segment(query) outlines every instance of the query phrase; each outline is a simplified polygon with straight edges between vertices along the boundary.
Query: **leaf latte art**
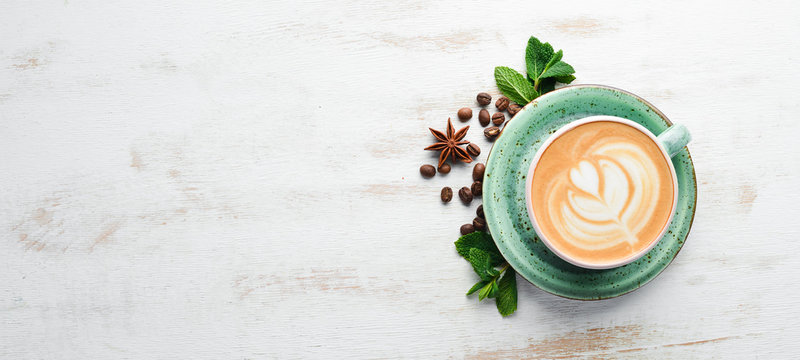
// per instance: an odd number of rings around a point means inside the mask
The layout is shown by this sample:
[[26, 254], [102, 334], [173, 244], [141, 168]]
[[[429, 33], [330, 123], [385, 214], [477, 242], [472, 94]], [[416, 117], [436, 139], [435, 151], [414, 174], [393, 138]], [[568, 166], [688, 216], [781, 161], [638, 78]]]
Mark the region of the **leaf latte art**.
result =
[[544, 151], [534, 172], [531, 187], [532, 206], [538, 227], [553, 247], [569, 257], [585, 263], [610, 263], [624, 259], [649, 247], [662, 231], [671, 215], [674, 191], [670, 166], [659, 148], [649, 136], [626, 124], [609, 121], [598, 121], [579, 125], [556, 138]]

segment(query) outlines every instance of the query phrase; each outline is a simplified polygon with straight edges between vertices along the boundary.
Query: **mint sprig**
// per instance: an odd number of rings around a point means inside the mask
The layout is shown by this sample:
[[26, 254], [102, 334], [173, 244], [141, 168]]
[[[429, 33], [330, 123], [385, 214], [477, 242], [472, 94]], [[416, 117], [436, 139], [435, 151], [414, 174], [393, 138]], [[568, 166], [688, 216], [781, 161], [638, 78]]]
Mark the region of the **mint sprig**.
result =
[[457, 252], [464, 258], [469, 260], [470, 253], [471, 249], [475, 248], [484, 251], [489, 254], [491, 262], [491, 266], [498, 266], [505, 262], [491, 236], [485, 232], [477, 231], [475, 232], [461, 236], [455, 243]]
[[[489, 298], [494, 298], [499, 312], [503, 317], [508, 316], [516, 311], [517, 303], [516, 273], [503, 258], [496, 246], [492, 238], [488, 233], [478, 231], [460, 237], [455, 243], [457, 252], [471, 264], [475, 272], [481, 279], [466, 292], [468, 296], [478, 291], [479, 301]], [[498, 271], [497, 267], [502, 267]]]
[[496, 306], [501, 315], [505, 317], [510, 315], [516, 311], [517, 307], [516, 273], [513, 269], [509, 268], [505, 272], [505, 274], [499, 283], [498, 295], [496, 299]]
[[477, 248], [471, 248], [468, 255], [467, 259], [473, 267], [474, 271], [478, 274], [483, 281], [490, 281], [495, 274], [496, 276], [496, 271], [491, 265], [490, 256], [487, 252]]
[[531, 36], [528, 42], [525, 55], [527, 76], [523, 77], [520, 73], [507, 67], [500, 66], [495, 68], [495, 79], [498, 87], [503, 94], [511, 100], [521, 105], [525, 105], [537, 97], [554, 89], [556, 82], [570, 84], [575, 78], [573, 74], [575, 71], [573, 67], [562, 60], [563, 54], [562, 50], [555, 51], [550, 43], [542, 43], [536, 38]]
[[524, 76], [515, 70], [507, 67], [500, 66], [495, 68], [495, 77], [498, 88], [511, 100], [519, 104], [526, 104], [538, 96], [538, 93], [532, 84], [527, 81]]

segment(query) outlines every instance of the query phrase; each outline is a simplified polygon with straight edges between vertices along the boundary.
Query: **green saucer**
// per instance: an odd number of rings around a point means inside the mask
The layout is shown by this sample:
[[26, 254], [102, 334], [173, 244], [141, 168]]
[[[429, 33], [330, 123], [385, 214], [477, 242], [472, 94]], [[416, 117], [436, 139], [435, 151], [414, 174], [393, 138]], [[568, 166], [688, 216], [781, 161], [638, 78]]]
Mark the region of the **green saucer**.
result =
[[543, 290], [562, 297], [585, 300], [596, 300], [616, 297], [637, 289], [653, 279], [666, 268], [679, 252], [690, 230], [695, 211], [696, 197], [696, 182], [694, 168], [688, 149], [684, 149], [673, 158], [679, 185], [679, 198], [676, 212], [667, 232], [653, 249], [640, 259], [625, 266], [603, 270], [591, 270], [574, 266], [556, 256], [538, 239], [528, 217], [525, 201], [525, 179], [532, 159], [542, 142], [560, 127], [574, 120], [593, 115], [611, 115], [626, 118], [641, 124], [655, 134], [659, 134], [672, 124], [667, 117], [652, 105], [635, 95], [619, 89], [595, 85], [576, 85], [558, 89], [540, 97], [526, 106], [505, 127], [493, 146], [487, 161], [483, 189], [483, 205], [488, 227], [500, 251], [514, 269], [527, 280]]

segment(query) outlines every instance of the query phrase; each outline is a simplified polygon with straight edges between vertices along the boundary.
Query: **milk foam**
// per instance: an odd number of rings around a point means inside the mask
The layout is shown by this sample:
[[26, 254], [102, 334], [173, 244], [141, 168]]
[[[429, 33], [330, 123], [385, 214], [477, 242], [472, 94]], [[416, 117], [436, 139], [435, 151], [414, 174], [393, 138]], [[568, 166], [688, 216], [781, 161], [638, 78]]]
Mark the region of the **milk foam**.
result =
[[531, 193], [532, 206], [539, 228], [551, 244], [568, 256], [588, 262], [612, 262], [617, 259], [622, 259], [649, 246], [665, 226], [670, 216], [674, 192], [670, 166], [653, 140], [633, 127], [621, 123], [602, 121], [581, 125], [567, 132], [552, 142], [544, 152], [533, 174]]
[[565, 182], [566, 196], [553, 192], [548, 204], [552, 211], [560, 212], [563, 224], [559, 229], [564, 239], [573, 239], [573, 245], [586, 250], [608, 248], [625, 241], [633, 245], [640, 239], [636, 235], [645, 226], [657, 203], [659, 180], [653, 161], [640, 154], [645, 153], [635, 145], [622, 142], [607, 142], [596, 147], [589, 157], [597, 160], [581, 160], [569, 171], [568, 175], [556, 181]]

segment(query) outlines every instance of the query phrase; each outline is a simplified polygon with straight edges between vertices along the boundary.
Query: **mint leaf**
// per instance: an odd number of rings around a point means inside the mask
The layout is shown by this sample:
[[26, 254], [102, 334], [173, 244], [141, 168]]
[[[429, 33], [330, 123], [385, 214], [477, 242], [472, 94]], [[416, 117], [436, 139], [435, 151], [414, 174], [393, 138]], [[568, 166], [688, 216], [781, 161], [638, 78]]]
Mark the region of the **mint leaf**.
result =
[[482, 280], [474, 284], [472, 288], [470, 288], [466, 294], [468, 296], [472, 294], [483, 287], [488, 283]]
[[500, 66], [495, 68], [495, 79], [498, 87], [504, 95], [514, 102], [523, 106], [531, 101], [539, 95], [534, 87], [517, 71], [507, 67]]
[[526, 64], [527, 74], [532, 84], [544, 70], [547, 63], [552, 57], [554, 55], [554, 51], [551, 45], [547, 43], [542, 44], [537, 38], [531, 36], [528, 41], [528, 44], [526, 50]]
[[568, 83], [575, 79], [570, 75], [575, 72], [573, 68], [565, 62], [561, 61], [563, 55], [563, 51], [554, 52], [553, 47], [548, 43], [542, 43], [534, 37], [530, 37], [526, 51], [526, 60], [527, 78], [539, 95], [553, 90], [555, 85], [554, 81], [548, 81], [545, 79], [556, 78], [560, 82]]
[[496, 276], [500, 274], [501, 272], [494, 268], [495, 267], [490, 267], [487, 271], [488, 274], [492, 276]]
[[545, 78], [565, 76], [569, 76], [575, 72], [575, 71], [571, 66], [566, 63], [562, 61], [558, 61], [547, 69], [539, 78]]
[[506, 261], [502, 256], [497, 248], [495, 243], [492, 238], [487, 232], [477, 231], [472, 233], [462, 236], [455, 242], [456, 249], [459, 254], [460, 255], [468, 260], [470, 249], [475, 248], [486, 251], [489, 255], [491, 259], [491, 266], [497, 266]]
[[493, 282], [490, 282], [481, 289], [479, 293], [479, 301], [481, 301], [488, 297], [488, 296], [491, 291]]
[[569, 84], [577, 78], [573, 75], [567, 75], [565, 76], [558, 76], [554, 77], [555, 80], [560, 83]]
[[491, 263], [490, 256], [487, 252], [476, 248], [470, 249], [468, 260], [473, 267], [474, 271], [478, 274], [483, 281], [491, 281], [493, 277], [489, 272], [490, 269], [492, 269]]
[[541, 94], [544, 94], [554, 90], [556, 82], [555, 78], [547, 78], [545, 79], [541, 79], [539, 85], [539, 90]]
[[553, 55], [548, 61], [544, 68], [544, 69], [537, 77], [541, 79], [541, 78], [545, 78], [543, 76], [548, 70], [550, 68], [555, 64], [560, 61], [563, 56], [563, 52], [564, 51], [560, 50], [554, 54]]
[[517, 310], [517, 296], [516, 277], [516, 273], [513, 269], [508, 267], [499, 283], [499, 287], [496, 299], [496, 305], [499, 312], [503, 317], [509, 316]]
[[575, 77], [571, 75], [560, 77], [552, 77], [541, 79], [539, 85], [539, 93], [544, 94], [554, 90], [556, 82], [563, 83], [567, 84], [573, 81]]
[[496, 279], [497, 278], [493, 279], [491, 283], [490, 282], [491, 288], [487, 296], [487, 297], [491, 298], [495, 298], [496, 297], [499, 290], [499, 287], [497, 283]]

